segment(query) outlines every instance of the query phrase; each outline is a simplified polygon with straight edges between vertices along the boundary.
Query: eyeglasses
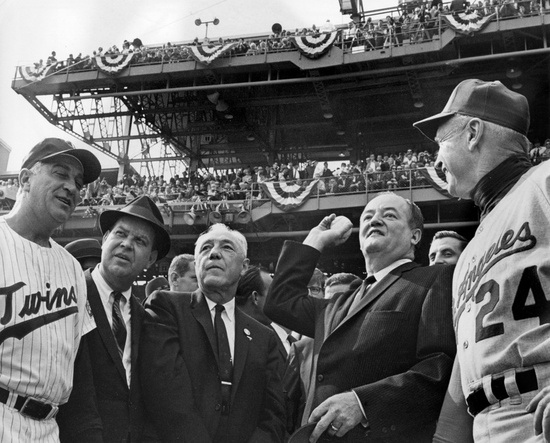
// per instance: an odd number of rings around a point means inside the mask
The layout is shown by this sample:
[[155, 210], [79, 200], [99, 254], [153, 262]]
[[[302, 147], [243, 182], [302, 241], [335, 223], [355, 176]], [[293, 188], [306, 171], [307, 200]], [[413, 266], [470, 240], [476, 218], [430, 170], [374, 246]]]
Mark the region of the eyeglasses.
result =
[[323, 288], [318, 286], [308, 286], [308, 291], [312, 294], [320, 294], [322, 292]]
[[468, 121], [464, 123], [464, 124], [449, 131], [443, 136], [440, 138], [436, 138], [435, 141], [439, 144], [440, 144], [449, 140], [453, 137], [461, 133], [467, 126], [469, 122], [470, 121]]

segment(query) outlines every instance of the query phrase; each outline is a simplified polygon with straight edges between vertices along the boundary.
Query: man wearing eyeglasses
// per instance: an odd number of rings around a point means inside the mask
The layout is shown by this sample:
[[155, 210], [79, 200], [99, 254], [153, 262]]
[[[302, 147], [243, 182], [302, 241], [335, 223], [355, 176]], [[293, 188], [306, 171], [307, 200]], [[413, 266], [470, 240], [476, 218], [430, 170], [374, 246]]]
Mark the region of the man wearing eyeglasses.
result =
[[[455, 366], [438, 425], [436, 441], [467, 441], [473, 439], [477, 442], [548, 441], [550, 437], [550, 305], [547, 298], [550, 294], [550, 168], [545, 163], [532, 167], [528, 155], [529, 104], [526, 97], [508, 89], [498, 81], [487, 82], [473, 79], [463, 81], [456, 87], [442, 112], [414, 124], [424, 135], [440, 144], [435, 166], [445, 172], [448, 192], [456, 197], [473, 200], [481, 212], [481, 222], [474, 237], [459, 258], [453, 277], [453, 311], [457, 348]], [[470, 435], [460, 434], [466, 429]]]
[[324, 292], [325, 280], [326, 278], [323, 272], [319, 268], [315, 268], [314, 272], [307, 286], [308, 291], [308, 295], [318, 298], [324, 298]]

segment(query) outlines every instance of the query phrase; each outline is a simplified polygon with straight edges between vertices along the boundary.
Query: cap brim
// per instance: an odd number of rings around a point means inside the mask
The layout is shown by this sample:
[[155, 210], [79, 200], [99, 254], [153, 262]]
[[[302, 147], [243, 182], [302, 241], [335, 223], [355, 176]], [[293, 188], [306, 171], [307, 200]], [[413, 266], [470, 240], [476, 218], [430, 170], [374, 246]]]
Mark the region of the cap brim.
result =
[[443, 122], [449, 119], [457, 113], [455, 112], [443, 112], [445, 113], [440, 113], [422, 120], [413, 123], [413, 126], [417, 128], [423, 135], [434, 141], [439, 127]]
[[99, 176], [101, 172], [101, 164], [94, 154], [84, 149], [74, 149], [70, 149], [52, 154], [41, 159], [42, 161], [54, 158], [61, 155], [68, 155], [74, 157], [82, 164], [83, 170], [83, 181], [85, 185], [96, 180]]

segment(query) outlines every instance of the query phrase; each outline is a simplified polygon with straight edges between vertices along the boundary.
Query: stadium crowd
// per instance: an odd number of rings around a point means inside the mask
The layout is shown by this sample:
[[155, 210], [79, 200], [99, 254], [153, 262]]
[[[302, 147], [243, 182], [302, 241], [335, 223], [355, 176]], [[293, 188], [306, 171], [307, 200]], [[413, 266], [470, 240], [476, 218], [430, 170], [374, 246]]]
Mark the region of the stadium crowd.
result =
[[487, 16], [494, 15], [495, 20], [544, 14], [550, 11], [550, 2], [546, 0], [513, 1], [509, 0], [480, 0], [472, 2], [457, 0], [446, 2], [440, 0], [404, 2], [402, 7], [390, 12], [383, 18], [376, 16], [368, 16], [359, 22], [352, 21], [346, 26], [336, 26], [328, 20], [321, 26], [313, 25], [308, 28], [286, 30], [276, 23], [269, 35], [259, 38], [226, 38], [210, 39], [206, 37], [201, 41], [197, 36], [192, 42], [174, 44], [170, 42], [160, 45], [144, 45], [141, 39], [124, 40], [121, 46], [113, 45], [108, 48], [99, 47], [91, 55], [71, 54], [64, 60], [58, 60], [56, 50], [48, 56], [45, 63], [43, 59], [33, 65], [38, 73], [45, 67], [53, 65], [49, 72], [95, 69], [93, 58], [105, 55], [132, 54], [131, 64], [173, 63], [193, 59], [188, 49], [191, 45], [209, 48], [230, 43], [235, 43], [222, 57], [247, 56], [276, 52], [295, 50], [291, 37], [310, 36], [317, 37], [323, 33], [338, 31], [336, 44], [346, 51], [353, 51], [353, 47], [365, 50], [382, 50], [389, 47], [420, 43], [434, 39], [448, 25], [441, 18], [443, 14], [458, 12], [477, 15], [478, 19]]
[[[156, 203], [195, 202], [203, 203], [229, 201], [250, 201], [268, 199], [259, 184], [263, 182], [291, 182], [305, 187], [312, 180], [318, 179], [317, 191], [320, 195], [372, 191], [377, 191], [430, 186], [422, 171], [426, 166], [433, 166], [437, 154], [426, 151], [418, 152], [410, 149], [396, 154], [370, 154], [364, 161], [354, 162], [343, 162], [331, 171], [328, 163], [309, 160], [295, 165], [291, 162], [284, 164], [274, 163], [270, 166], [265, 165], [245, 166], [241, 168], [209, 172], [201, 169], [195, 173], [186, 171], [172, 177], [139, 175], [138, 173], [126, 174], [115, 183], [111, 183], [103, 176], [89, 184], [80, 191], [81, 197], [80, 206], [123, 205], [140, 196], [146, 195]], [[531, 162], [535, 165], [550, 158], [550, 138], [542, 145], [538, 142], [534, 143], [530, 151]], [[19, 184], [17, 178], [0, 179], [0, 188], [17, 188]]]

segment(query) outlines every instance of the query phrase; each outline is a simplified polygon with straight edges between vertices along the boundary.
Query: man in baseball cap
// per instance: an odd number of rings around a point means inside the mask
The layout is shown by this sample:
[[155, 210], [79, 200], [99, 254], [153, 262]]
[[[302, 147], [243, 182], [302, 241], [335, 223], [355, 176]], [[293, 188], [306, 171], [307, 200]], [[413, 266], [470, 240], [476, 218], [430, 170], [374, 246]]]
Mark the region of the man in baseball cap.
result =
[[457, 348], [455, 365], [440, 417], [434, 441], [471, 441], [473, 434], [476, 442], [550, 441], [550, 354], [547, 349], [550, 339], [548, 297], [550, 293], [550, 236], [550, 168], [544, 163], [532, 167], [528, 155], [529, 108], [527, 99], [496, 81], [467, 80], [457, 85], [442, 113], [415, 123], [416, 127], [440, 145], [435, 165], [446, 173], [449, 193], [459, 197], [473, 200], [481, 212], [481, 221], [474, 237], [461, 254], [453, 275], [453, 323], [455, 327]]
[[65, 249], [81, 264], [83, 270], [95, 267], [101, 260], [101, 244], [97, 239], [87, 238], [75, 240], [65, 245]]
[[[101, 169], [98, 159], [90, 152], [76, 149], [67, 142], [54, 138], [49, 138], [35, 145], [23, 163], [19, 176], [20, 185], [14, 206], [7, 216], [0, 217], [0, 286], [2, 293], [0, 307], [2, 321], [0, 325], [0, 367], [0, 441], [51, 441], [57, 439], [58, 427], [55, 418], [59, 405], [67, 402], [73, 383], [73, 367], [82, 336], [95, 326], [86, 309], [86, 288], [82, 269], [70, 254], [51, 238], [54, 231], [69, 219], [79, 200], [79, 192], [83, 185], [99, 176]], [[81, 406], [86, 409], [89, 399], [84, 397]]]
[[[530, 123], [529, 107], [526, 97], [508, 89], [500, 81], [486, 81], [471, 79], [462, 82], [455, 88], [442, 112], [412, 124], [426, 136], [439, 144], [439, 153], [434, 165], [445, 172], [448, 185], [447, 191], [458, 198], [475, 199], [472, 193], [477, 182], [489, 171], [488, 167], [496, 166], [508, 157], [528, 151], [528, 141], [526, 137]], [[462, 152], [461, 148], [478, 148]], [[460, 179], [457, 183], [457, 175], [461, 175]], [[481, 164], [481, 160], [490, 162]]]
[[[144, 316], [144, 311], [133, 285], [140, 274], [169, 252], [170, 246], [170, 236], [165, 228], [162, 215], [155, 203], [148, 196], [140, 196], [120, 209], [103, 211], [99, 218], [103, 239], [101, 250], [101, 262], [94, 269], [85, 271], [89, 306], [98, 327], [82, 338], [89, 351], [97, 404], [104, 441], [150, 441], [146, 429], [137, 364], [141, 328]], [[80, 407], [81, 401], [90, 393], [85, 391], [87, 373], [83, 370], [75, 372], [74, 389], [69, 401], [62, 411], [63, 424], [60, 428], [63, 441], [79, 441], [97, 431], [97, 423], [87, 418], [82, 419], [84, 411]]]

